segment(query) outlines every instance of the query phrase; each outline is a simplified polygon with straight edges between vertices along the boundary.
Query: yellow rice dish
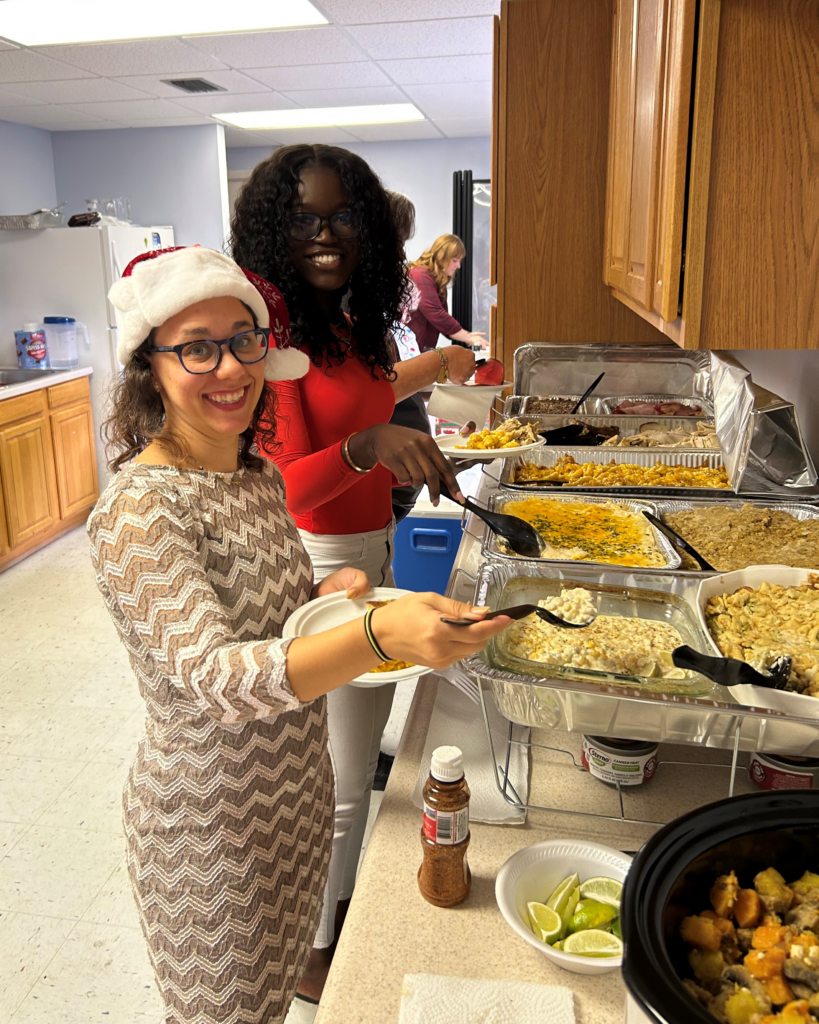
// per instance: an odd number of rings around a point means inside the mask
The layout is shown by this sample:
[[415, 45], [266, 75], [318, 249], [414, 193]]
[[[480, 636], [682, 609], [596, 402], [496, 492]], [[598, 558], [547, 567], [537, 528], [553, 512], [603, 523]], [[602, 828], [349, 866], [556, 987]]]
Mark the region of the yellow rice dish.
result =
[[621, 486], [638, 487], [731, 488], [725, 467], [714, 468], [703, 465], [697, 467], [671, 466], [661, 463], [648, 467], [627, 463], [577, 463], [575, 459], [568, 455], [560, 457], [553, 466], [538, 466], [528, 461], [515, 468], [514, 482], [539, 481], [560, 483], [571, 486], [617, 487]]
[[667, 559], [658, 546], [653, 528], [642, 515], [630, 508], [613, 501], [600, 502], [568, 501], [534, 497], [506, 502], [500, 511], [520, 518], [531, 524], [545, 541], [547, 548], [542, 557], [549, 559], [588, 561], [636, 567], [662, 567], [668, 564]]
[[[692, 673], [674, 666], [670, 653], [684, 642], [678, 630], [666, 622], [620, 616], [600, 615], [588, 626], [580, 630], [569, 630], [551, 625], [533, 614], [510, 625], [503, 635], [503, 643], [506, 651], [513, 656], [557, 668], [563, 667], [586, 669], [651, 678], [687, 679]], [[548, 602], [540, 600], [539, 604], [545, 608]]]
[[813, 573], [806, 583], [797, 586], [785, 587], [775, 584], [763, 583], [756, 589], [744, 587], [731, 594], [718, 595], [709, 599], [705, 608], [706, 624], [723, 655], [747, 662], [758, 670], [766, 671], [779, 655], [788, 655], [793, 658], [787, 688], [811, 696], [819, 696], [819, 575]]

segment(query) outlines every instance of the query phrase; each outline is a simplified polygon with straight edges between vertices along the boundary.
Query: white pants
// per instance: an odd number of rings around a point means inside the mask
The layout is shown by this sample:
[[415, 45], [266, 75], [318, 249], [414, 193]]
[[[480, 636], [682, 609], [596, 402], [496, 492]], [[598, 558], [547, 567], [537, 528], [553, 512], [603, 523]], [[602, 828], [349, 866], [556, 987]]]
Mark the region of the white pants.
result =
[[[314, 943], [314, 947], [327, 948], [334, 942], [334, 920], [338, 901], [351, 898], [368, 816], [373, 782], [378, 760], [382, 735], [390, 715], [395, 689], [395, 683], [369, 688], [342, 686], [327, 694], [329, 750], [335, 774], [336, 802], [333, 846], [321, 920]], [[315, 581], [319, 582], [331, 573], [348, 565], [366, 571], [373, 586], [394, 586], [391, 564], [393, 524], [382, 530], [352, 535], [317, 535], [299, 531], [313, 564]]]

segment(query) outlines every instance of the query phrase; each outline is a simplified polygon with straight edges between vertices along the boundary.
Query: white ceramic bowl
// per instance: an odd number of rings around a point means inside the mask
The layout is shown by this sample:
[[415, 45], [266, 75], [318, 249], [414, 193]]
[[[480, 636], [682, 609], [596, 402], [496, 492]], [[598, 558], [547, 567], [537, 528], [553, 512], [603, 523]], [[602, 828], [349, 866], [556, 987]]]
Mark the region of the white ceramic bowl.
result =
[[[710, 633], [706, 624], [705, 607], [711, 597], [724, 594], [731, 594], [743, 587], [757, 588], [764, 582], [785, 587], [797, 586], [806, 582], [811, 575], [817, 575], [816, 570], [778, 565], [762, 565], [725, 573], [702, 580], [697, 590], [696, 602], [700, 625], [715, 655], [722, 657], [722, 652]], [[808, 718], [819, 718], [819, 698], [746, 684], [730, 687], [729, 691], [734, 700], [743, 705], [761, 708], [769, 708], [791, 715]]]
[[[286, 622], [282, 634], [284, 639], [312, 635], [362, 617], [367, 613], [367, 600], [395, 600], [412, 592], [396, 588], [376, 587], [361, 599], [349, 600], [344, 592], [336, 593], [315, 599], [300, 607]], [[369, 673], [357, 677], [348, 684], [356, 687], [369, 688], [420, 677], [430, 671], [428, 667], [415, 665], [409, 668], [391, 672]]]
[[587, 975], [605, 974], [621, 967], [622, 957], [585, 957], [557, 950], [537, 938], [528, 926], [527, 902], [545, 902], [561, 881], [577, 871], [581, 882], [596, 876], [605, 876], [624, 882], [629, 869], [631, 857], [612, 848], [586, 841], [553, 840], [531, 845], [512, 855], [503, 865], [496, 880], [495, 890], [496, 900], [504, 919], [517, 934], [558, 966], [571, 972]]

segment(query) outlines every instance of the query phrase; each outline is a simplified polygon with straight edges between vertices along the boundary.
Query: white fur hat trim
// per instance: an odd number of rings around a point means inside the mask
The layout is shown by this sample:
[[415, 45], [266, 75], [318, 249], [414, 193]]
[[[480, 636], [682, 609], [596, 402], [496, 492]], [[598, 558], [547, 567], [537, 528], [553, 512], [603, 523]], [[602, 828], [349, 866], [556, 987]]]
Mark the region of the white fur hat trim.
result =
[[[232, 259], [212, 249], [196, 246], [184, 248], [136, 263], [129, 276], [121, 278], [112, 285], [108, 296], [117, 311], [118, 339], [117, 355], [120, 362], [126, 364], [155, 327], [159, 327], [171, 317], [197, 302], [220, 297], [234, 297], [245, 303], [253, 312], [260, 327], [271, 327], [267, 304], [261, 294]], [[265, 359], [265, 379], [273, 381], [300, 378], [308, 372], [310, 364], [308, 357], [296, 349], [280, 349], [271, 347]], [[276, 343], [279, 324], [271, 332], [271, 346]]]

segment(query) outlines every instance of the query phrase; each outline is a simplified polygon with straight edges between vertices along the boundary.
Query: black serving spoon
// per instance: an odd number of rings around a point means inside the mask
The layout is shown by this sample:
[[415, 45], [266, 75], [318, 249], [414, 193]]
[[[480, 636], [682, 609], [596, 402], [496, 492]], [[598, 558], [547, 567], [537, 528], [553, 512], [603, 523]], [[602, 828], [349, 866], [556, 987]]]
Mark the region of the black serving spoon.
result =
[[[572, 623], [563, 619], [546, 609], [534, 604], [524, 604], [503, 609], [497, 610], [486, 615], [482, 621], [501, 616], [507, 616], [515, 620], [523, 618], [534, 613], [543, 620], [555, 626], [562, 628], [584, 628], [592, 623], [597, 616], [585, 623]], [[458, 626], [467, 626], [475, 624], [475, 620], [463, 618], [459, 619], [452, 619], [443, 617], [439, 620], [446, 624]]]
[[699, 564], [703, 571], [714, 572], [718, 571], [688, 542], [672, 528], [663, 522], [663, 521], [646, 510], [642, 510], [643, 515], [647, 518], [649, 522], [664, 534], [676, 547], [685, 552], [695, 559]]
[[539, 558], [543, 549], [543, 542], [536, 530], [528, 523], [517, 517], [500, 513], [490, 512], [467, 497], [460, 503], [451, 495], [442, 479], [439, 486], [441, 495], [464, 507], [486, 523], [495, 534], [503, 538], [515, 553], [526, 558]]
[[571, 411], [571, 414], [575, 414], [595, 389], [605, 375], [605, 371], [600, 373], [596, 379], [592, 383], [583, 394]]
[[780, 656], [772, 663], [769, 674], [761, 673], [745, 662], [737, 659], [716, 657], [703, 654], [686, 645], [676, 648], [672, 653], [672, 660], [676, 667], [696, 671], [722, 686], [728, 687], [745, 684], [780, 690], [784, 689], [790, 674], [792, 660], [790, 656]]

